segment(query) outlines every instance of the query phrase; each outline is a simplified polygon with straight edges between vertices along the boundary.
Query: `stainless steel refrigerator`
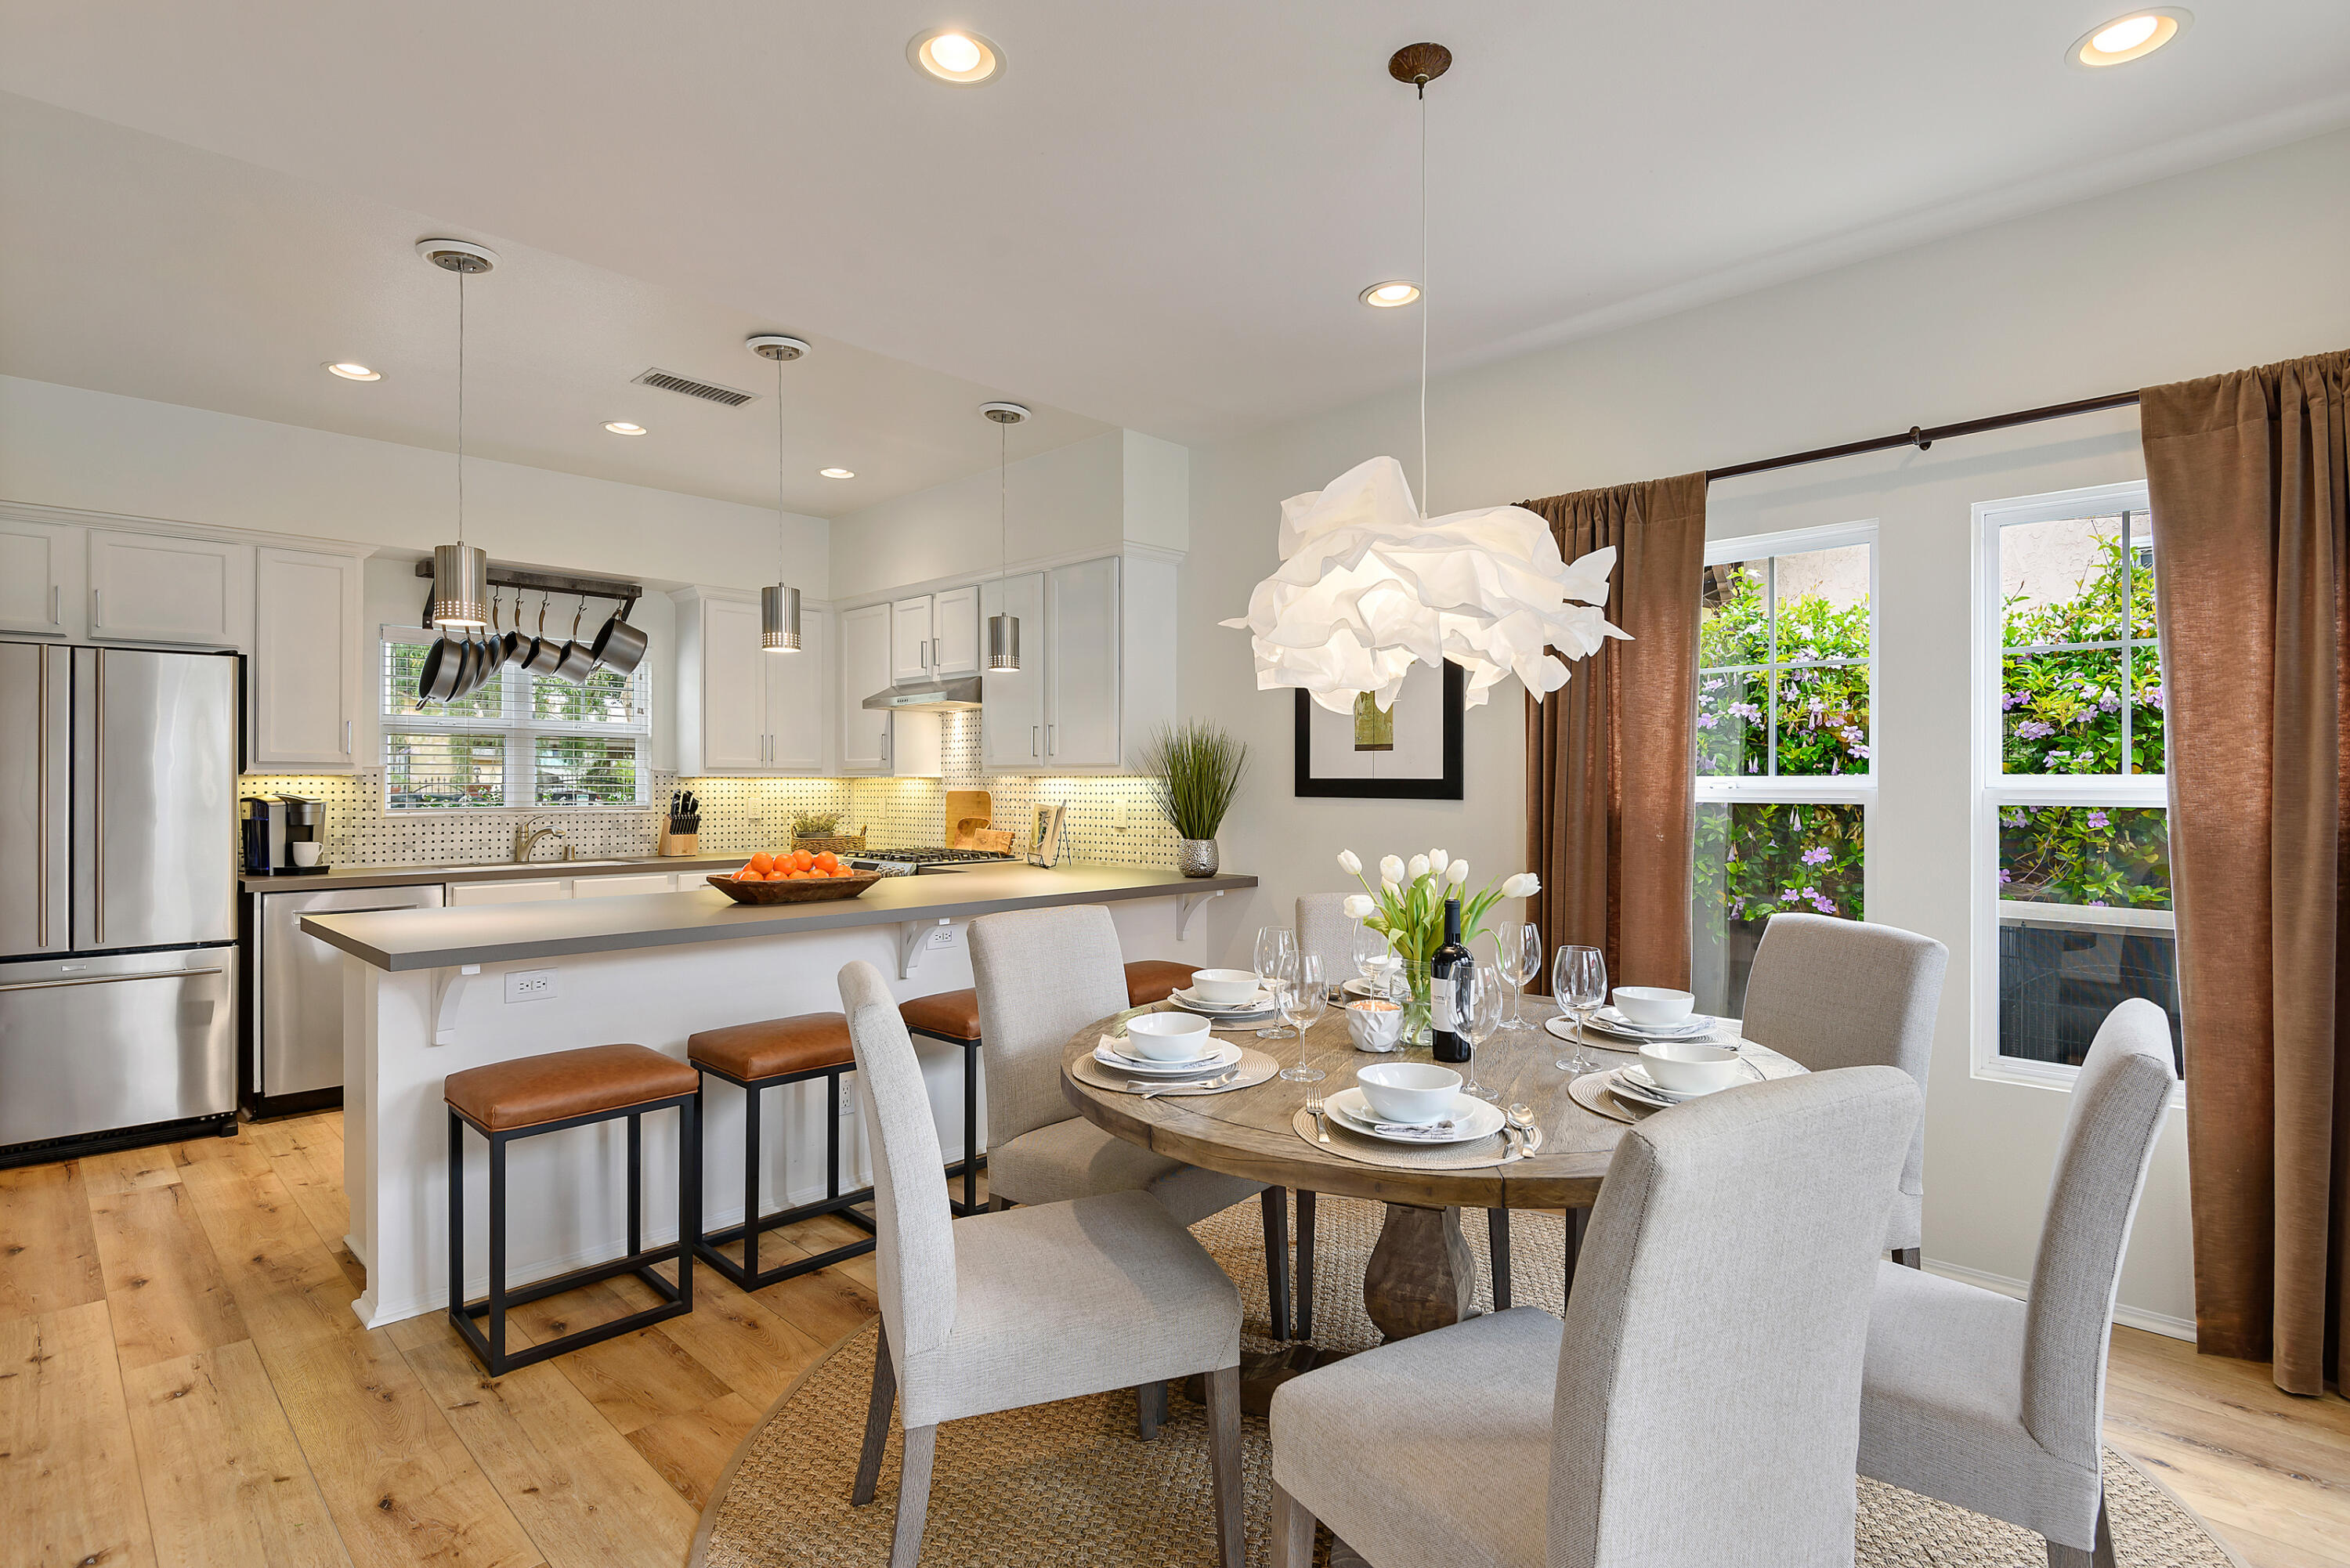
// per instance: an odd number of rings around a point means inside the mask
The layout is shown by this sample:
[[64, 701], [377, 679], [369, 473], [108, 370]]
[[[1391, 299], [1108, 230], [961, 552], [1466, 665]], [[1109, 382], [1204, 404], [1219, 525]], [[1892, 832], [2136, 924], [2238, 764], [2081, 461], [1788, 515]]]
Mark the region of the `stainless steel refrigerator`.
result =
[[235, 656], [0, 640], [0, 1166], [231, 1124], [234, 1115], [235, 875], [238, 684]]

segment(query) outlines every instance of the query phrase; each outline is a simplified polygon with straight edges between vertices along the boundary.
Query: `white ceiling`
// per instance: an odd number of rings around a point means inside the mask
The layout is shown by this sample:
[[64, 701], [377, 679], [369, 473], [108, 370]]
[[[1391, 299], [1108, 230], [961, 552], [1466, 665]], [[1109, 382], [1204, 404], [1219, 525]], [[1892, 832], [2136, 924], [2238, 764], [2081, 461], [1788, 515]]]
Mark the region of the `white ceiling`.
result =
[[[1978, 0], [1939, 5], [1846, 0], [1403, 4], [1399, 0], [1192, 0], [1180, 6], [1078, 0], [720, 0], [668, 8], [604, 0], [403, 0], [399, 5], [0, 0], [0, 88], [297, 178], [316, 190], [73, 129], [8, 154], [3, 284], [36, 283], [75, 319], [51, 331], [30, 304], [5, 305], [5, 360], [47, 356], [51, 378], [187, 400], [338, 427], [346, 402], [407, 392], [302, 382], [296, 359], [360, 354], [436, 389], [446, 327], [408, 242], [435, 227], [499, 244], [511, 265], [480, 287], [480, 356], [501, 369], [488, 440], [527, 460], [743, 499], [763, 494], [748, 438], [681, 446], [709, 415], [675, 400], [624, 408], [617, 384], [650, 363], [746, 386], [765, 368], [734, 345], [759, 326], [808, 335], [847, 382], [794, 415], [840, 419], [825, 439], [881, 452], [802, 449], [795, 462], [842, 462], [875, 477], [862, 494], [795, 492], [794, 507], [835, 512], [984, 462], [987, 431], [964, 431], [978, 389], [1075, 412], [1030, 435], [1038, 446], [1095, 429], [1074, 415], [1194, 441], [1336, 404], [1405, 381], [1416, 366], [1419, 312], [1365, 310], [1358, 287], [1418, 271], [1414, 99], [1383, 67], [1393, 47], [1432, 34], [1457, 57], [1431, 94], [1434, 355], [1439, 369], [1493, 357], [2350, 122], [2350, 7], [2336, 0], [2204, 0], [2181, 40], [2141, 63], [2092, 74], [2066, 67], [2065, 47], [2126, 0]], [[930, 83], [905, 64], [907, 38], [949, 20], [984, 31], [1006, 50], [1004, 78], [976, 90]], [[168, 326], [195, 337], [152, 369], [90, 364]], [[282, 227], [295, 241], [263, 281], [237, 260]], [[632, 412], [660, 433], [638, 442], [573, 432]], [[446, 421], [430, 396], [396, 416], [421, 441]], [[18, 186], [43, 226], [36, 257], [22, 255]], [[237, 346], [281, 351], [292, 370], [254, 369]]]

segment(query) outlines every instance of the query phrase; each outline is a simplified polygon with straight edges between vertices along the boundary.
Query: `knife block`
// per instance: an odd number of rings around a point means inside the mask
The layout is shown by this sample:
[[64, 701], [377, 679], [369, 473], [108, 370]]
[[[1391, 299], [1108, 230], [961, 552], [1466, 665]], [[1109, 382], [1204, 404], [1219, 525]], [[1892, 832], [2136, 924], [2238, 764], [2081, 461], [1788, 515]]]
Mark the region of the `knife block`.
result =
[[658, 836], [656, 853], [658, 857], [690, 857], [698, 854], [698, 834], [677, 834], [662, 831]]

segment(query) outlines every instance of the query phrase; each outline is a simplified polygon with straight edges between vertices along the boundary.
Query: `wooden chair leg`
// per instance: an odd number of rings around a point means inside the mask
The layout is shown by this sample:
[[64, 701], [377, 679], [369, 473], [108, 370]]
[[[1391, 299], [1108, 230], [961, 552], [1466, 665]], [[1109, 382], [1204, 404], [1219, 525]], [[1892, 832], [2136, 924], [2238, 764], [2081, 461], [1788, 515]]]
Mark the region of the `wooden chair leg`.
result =
[[907, 1430], [904, 1435], [900, 1490], [895, 1514], [890, 1568], [918, 1568], [934, 1459], [937, 1427], [933, 1425]]
[[1892, 1254], [1894, 1261], [1899, 1265], [1914, 1270], [1922, 1270], [1922, 1250], [1918, 1246], [1895, 1250]]
[[1510, 1216], [1507, 1208], [1488, 1209], [1489, 1245], [1492, 1273], [1492, 1290], [1493, 1307], [1496, 1312], [1508, 1311], [1512, 1304], [1512, 1279], [1510, 1257]]
[[1286, 1189], [1268, 1186], [1261, 1192], [1272, 1336], [1278, 1341], [1288, 1341], [1291, 1335], [1290, 1282], [1291, 1279], [1288, 1238], [1288, 1204]]
[[1220, 1568], [1243, 1568], [1245, 1559], [1244, 1518], [1245, 1495], [1241, 1459], [1241, 1417], [1239, 1368], [1232, 1366], [1206, 1374], [1213, 1501], [1215, 1511]]
[[1295, 1192], [1295, 1260], [1293, 1312], [1295, 1338], [1301, 1340], [1311, 1339], [1315, 1282], [1315, 1236], [1316, 1195], [1312, 1191], [1302, 1189]]
[[1169, 1402], [1169, 1385], [1164, 1380], [1136, 1386], [1137, 1407], [1137, 1436], [1142, 1441], [1153, 1440], [1168, 1418]]
[[1567, 1209], [1565, 1213], [1564, 1256], [1565, 1296], [1571, 1296], [1580, 1250], [1590, 1211], [1586, 1209]]
[[877, 1354], [861, 1453], [852, 1491], [852, 1506], [869, 1504], [875, 1496], [896, 1389], [894, 1373], [885, 1325], [879, 1330]]
[[1312, 1568], [1316, 1523], [1315, 1517], [1275, 1481], [1272, 1483], [1272, 1551], [1271, 1568]]
[[2116, 1562], [2105, 1501], [2101, 1495], [2095, 1528], [2095, 1546], [2089, 1551], [2063, 1546], [2052, 1541], [2045, 1542], [2049, 1568], [2116, 1568]]

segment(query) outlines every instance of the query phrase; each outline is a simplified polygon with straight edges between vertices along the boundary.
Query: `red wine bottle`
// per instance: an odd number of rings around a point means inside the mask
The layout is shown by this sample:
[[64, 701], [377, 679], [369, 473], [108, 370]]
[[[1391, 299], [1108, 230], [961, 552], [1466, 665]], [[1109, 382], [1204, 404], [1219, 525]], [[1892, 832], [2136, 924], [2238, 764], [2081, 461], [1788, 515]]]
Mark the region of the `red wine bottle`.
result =
[[1451, 898], [1445, 904], [1445, 940], [1430, 959], [1430, 994], [1432, 1054], [1436, 1061], [1451, 1064], [1467, 1063], [1471, 1057], [1469, 1044], [1460, 1030], [1457, 981], [1471, 962], [1470, 951], [1461, 938], [1461, 909], [1458, 898]]

